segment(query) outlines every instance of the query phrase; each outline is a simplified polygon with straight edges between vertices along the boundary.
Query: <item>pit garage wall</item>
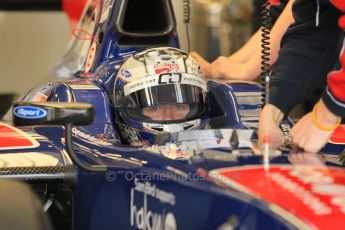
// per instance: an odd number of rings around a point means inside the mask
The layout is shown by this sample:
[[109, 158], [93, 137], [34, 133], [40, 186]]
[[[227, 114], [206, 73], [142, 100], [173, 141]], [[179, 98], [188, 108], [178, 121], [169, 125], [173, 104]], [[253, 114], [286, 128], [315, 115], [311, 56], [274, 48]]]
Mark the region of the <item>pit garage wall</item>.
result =
[[[54, 67], [58, 59], [63, 55], [67, 45], [70, 34], [67, 17], [61, 12], [6, 12], [0, 11], [0, 77], [1, 81], [0, 86], [0, 93], [15, 93], [21, 96], [30, 89], [47, 81], [47, 77]], [[182, 24], [182, 1], [178, 1], [172, 0], [174, 6], [182, 48], [185, 48], [186, 41], [185, 30]]]
[[64, 14], [59, 12], [0, 12], [0, 77], [1, 81], [0, 88], [0, 93], [6, 93], [13, 92], [20, 95], [43, 82], [45, 77], [53, 67], [59, 57], [64, 53], [67, 43], [69, 35], [68, 22]]

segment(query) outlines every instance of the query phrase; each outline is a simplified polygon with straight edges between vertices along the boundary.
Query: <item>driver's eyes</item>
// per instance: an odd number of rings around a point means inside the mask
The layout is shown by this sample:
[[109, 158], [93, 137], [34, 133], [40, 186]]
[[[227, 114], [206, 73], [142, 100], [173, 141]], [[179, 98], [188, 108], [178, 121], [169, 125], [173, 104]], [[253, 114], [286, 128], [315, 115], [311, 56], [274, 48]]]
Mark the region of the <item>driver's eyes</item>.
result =
[[145, 108], [146, 111], [151, 112], [156, 112], [160, 111], [160, 107], [158, 106], [155, 106], [151, 107]]
[[178, 105], [177, 104], [176, 109], [181, 110], [186, 110], [187, 106], [183, 104], [184, 105]]

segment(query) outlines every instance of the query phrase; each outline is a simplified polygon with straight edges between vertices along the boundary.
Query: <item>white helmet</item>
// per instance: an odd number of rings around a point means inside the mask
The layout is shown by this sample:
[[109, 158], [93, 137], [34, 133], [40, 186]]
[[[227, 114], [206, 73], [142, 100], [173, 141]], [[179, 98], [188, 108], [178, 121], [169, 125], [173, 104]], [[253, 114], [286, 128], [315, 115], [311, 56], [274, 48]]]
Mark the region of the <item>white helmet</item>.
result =
[[207, 88], [207, 83], [199, 65], [196, 60], [185, 52], [176, 48], [165, 47], [161, 48], [153, 48], [135, 54], [124, 62], [118, 72], [115, 80], [114, 89], [116, 123], [124, 140], [133, 145], [153, 144], [156, 134], [162, 131], [169, 132], [177, 132], [183, 130], [201, 129], [207, 124], [207, 114], [208, 108], [206, 100]]

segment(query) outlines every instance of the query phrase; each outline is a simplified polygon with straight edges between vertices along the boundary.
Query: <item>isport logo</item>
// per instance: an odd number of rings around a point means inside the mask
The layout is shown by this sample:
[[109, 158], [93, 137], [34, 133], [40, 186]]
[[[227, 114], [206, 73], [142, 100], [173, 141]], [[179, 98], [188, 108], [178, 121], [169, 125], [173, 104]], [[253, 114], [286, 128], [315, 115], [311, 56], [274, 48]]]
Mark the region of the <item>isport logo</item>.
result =
[[37, 107], [31, 106], [19, 106], [14, 108], [14, 112], [15, 116], [22, 118], [32, 119], [36, 119], [44, 117], [47, 115], [47, 112], [43, 109]]

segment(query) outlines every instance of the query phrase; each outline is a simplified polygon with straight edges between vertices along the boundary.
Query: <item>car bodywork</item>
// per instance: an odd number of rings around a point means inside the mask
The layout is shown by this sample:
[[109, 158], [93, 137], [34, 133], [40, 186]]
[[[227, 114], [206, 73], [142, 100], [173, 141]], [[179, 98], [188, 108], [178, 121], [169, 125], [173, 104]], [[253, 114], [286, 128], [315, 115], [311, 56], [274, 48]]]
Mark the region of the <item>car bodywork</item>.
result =
[[[23, 102], [49, 102], [88, 103], [94, 107], [95, 115], [92, 124], [73, 127], [70, 137], [65, 136], [66, 128], [44, 124], [37, 126], [15, 127], [11, 124], [0, 122], [0, 177], [24, 180], [30, 183], [39, 196], [55, 227], [66, 229], [224, 229], [327, 229], [329, 225], [341, 229], [344, 223], [345, 203], [345, 172], [339, 159], [344, 146], [344, 134], [342, 125], [334, 135], [330, 143], [318, 155], [290, 152], [291, 149], [271, 150], [270, 169], [263, 168], [263, 157], [253, 146], [261, 105], [261, 86], [252, 82], [232, 82], [222, 83], [209, 81], [210, 121], [210, 130], [188, 131], [170, 135], [151, 148], [139, 148], [122, 144], [115, 124], [112, 104], [113, 98], [113, 83], [120, 65], [129, 55], [149, 47], [168, 46], [179, 47], [172, 5], [170, 0], [141, 1], [125, 0], [89, 1], [77, 28], [72, 31], [73, 35], [67, 54], [63, 58], [56, 74], [65, 78], [34, 89], [23, 98]], [[87, 170], [74, 161], [65, 145], [67, 138], [71, 138], [74, 150], [80, 160], [93, 167], [102, 166], [104, 170]], [[17, 106], [13, 112], [29, 119], [28, 114], [16, 112]], [[289, 123], [285, 123], [282, 128], [289, 129]]]

